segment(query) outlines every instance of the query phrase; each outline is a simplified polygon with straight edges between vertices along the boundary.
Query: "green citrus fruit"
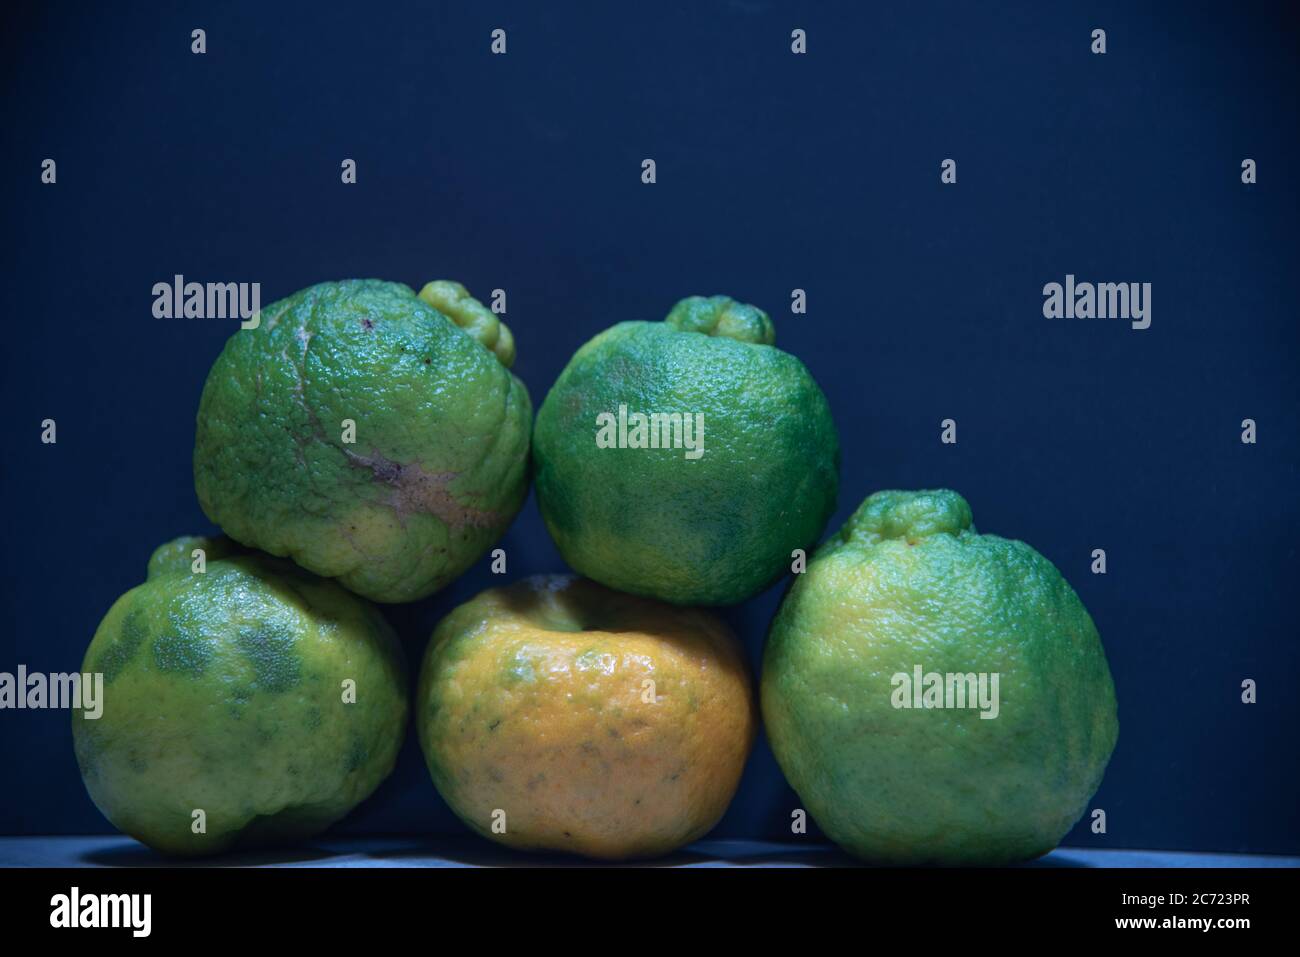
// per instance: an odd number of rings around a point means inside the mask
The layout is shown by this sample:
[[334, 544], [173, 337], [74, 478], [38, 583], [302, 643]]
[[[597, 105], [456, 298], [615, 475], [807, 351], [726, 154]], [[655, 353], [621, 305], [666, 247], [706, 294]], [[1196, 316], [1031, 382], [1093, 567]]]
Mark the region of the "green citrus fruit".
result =
[[821, 547], [790, 589], [771, 627], [762, 674], [762, 709], [772, 749], [791, 784], [826, 835], [857, 856], [884, 863], [997, 864], [1027, 859], [1051, 850], [1081, 815], [1099, 785], [1118, 734], [1114, 687], [1097, 629], [1074, 591], [1049, 561], [1025, 543], [976, 533], [966, 501], [954, 491], [887, 492], [870, 495], [844, 527]]
[[479, 834], [515, 848], [556, 850], [609, 859], [660, 855], [702, 836], [719, 820], [734, 794], [755, 732], [758, 710], [739, 642], [719, 619], [704, 610], [679, 608], [611, 591], [589, 581], [561, 576], [541, 576], [484, 592], [454, 610], [437, 626], [425, 655], [417, 697], [417, 728], [434, 784], [453, 811]]
[[[77, 759], [90, 796], [113, 825], [157, 850], [180, 855], [213, 854], [231, 847], [286, 841], [314, 834], [340, 818], [372, 792], [392, 770], [404, 733], [406, 689], [401, 649], [389, 626], [374, 608], [337, 585], [282, 561], [253, 553], [215, 559], [227, 546], [222, 541], [188, 538], [161, 547], [150, 562], [150, 579], [121, 596], [103, 619], [86, 653], [82, 671], [103, 674], [103, 711], [98, 719], [74, 711], [73, 729]], [[193, 572], [192, 549], [207, 551], [205, 570]]]
[[418, 296], [405, 285], [371, 280], [321, 283], [262, 310], [260, 325], [233, 334], [208, 376], [199, 408], [194, 463], [196, 490], [205, 513], [236, 541], [294, 561], [379, 602], [409, 601], [432, 593], [459, 575], [504, 532], [526, 495], [531, 405], [526, 389], [508, 370], [515, 351], [508, 329], [455, 282], [429, 283]]
[[772, 323], [764, 312], [724, 297], [681, 300], [664, 322], [621, 322], [580, 347], [540, 407], [534, 435], [536, 486], [542, 515], [566, 562], [577, 571], [610, 587], [675, 603], [717, 605], [739, 603], [770, 584], [788, 568], [793, 550], [814, 544], [836, 504], [839, 443], [825, 397], [801, 361], [775, 347]]

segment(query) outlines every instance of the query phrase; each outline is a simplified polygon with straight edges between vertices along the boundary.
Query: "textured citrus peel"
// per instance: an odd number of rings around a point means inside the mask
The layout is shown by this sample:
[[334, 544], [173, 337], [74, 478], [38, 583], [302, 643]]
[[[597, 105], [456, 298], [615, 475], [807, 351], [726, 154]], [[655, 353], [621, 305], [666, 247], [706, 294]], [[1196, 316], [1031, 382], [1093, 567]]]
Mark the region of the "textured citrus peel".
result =
[[730, 338], [738, 341], [761, 345], [773, 345], [775, 341], [775, 329], [770, 317], [762, 310], [752, 305], [741, 303], [727, 296], [714, 296], [710, 297], [692, 296], [679, 301], [664, 320], [669, 326], [680, 331], [702, 333], [710, 336]]
[[449, 280], [437, 280], [426, 283], [419, 293], [420, 299], [440, 312], [495, 355], [505, 368], [512, 367], [516, 354], [513, 336], [508, 327], [488, 308], [472, 296], [461, 283]]

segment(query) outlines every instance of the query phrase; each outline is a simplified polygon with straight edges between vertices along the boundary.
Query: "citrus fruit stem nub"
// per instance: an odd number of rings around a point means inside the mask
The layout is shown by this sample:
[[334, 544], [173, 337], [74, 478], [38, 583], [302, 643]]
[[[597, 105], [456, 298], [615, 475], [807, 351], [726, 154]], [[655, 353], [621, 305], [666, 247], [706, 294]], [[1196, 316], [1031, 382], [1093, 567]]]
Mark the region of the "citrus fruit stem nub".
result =
[[492, 311], [470, 295], [465, 287], [456, 281], [437, 280], [426, 283], [419, 293], [420, 299], [437, 310], [470, 335], [496, 356], [506, 368], [510, 368], [515, 358], [515, 346], [512, 334], [507, 326]]
[[727, 338], [760, 345], [773, 345], [775, 341], [774, 325], [766, 312], [754, 306], [738, 302], [726, 296], [709, 297], [694, 296], [678, 301], [664, 321], [670, 326], [681, 331], [702, 333], [710, 336]]

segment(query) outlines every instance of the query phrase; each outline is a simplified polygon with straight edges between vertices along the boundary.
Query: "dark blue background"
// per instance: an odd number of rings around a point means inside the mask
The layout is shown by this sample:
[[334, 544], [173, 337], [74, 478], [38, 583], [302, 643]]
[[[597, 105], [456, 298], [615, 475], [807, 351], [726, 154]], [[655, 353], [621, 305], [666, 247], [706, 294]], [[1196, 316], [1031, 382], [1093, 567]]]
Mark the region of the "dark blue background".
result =
[[[684, 294], [725, 292], [770, 310], [783, 348], [803, 358], [828, 394], [844, 445], [839, 523], [873, 489], [953, 486], [971, 501], [979, 529], [1028, 540], [1061, 568], [1097, 620], [1117, 683], [1122, 734], [1095, 805], [1109, 812], [1105, 837], [1077, 826], [1069, 844], [1300, 852], [1297, 788], [1296, 156], [1297, 31], [1284, 13], [1250, 4], [1074, 7], [963, 4], [786, 6], [753, 0], [726, 4], [314, 4], [44, 6], [5, 14], [0, 189], [4, 215], [3, 504], [0, 670], [73, 671], [110, 602], [142, 579], [148, 553], [164, 539], [208, 529], [193, 493], [190, 460], [199, 390], [233, 322], [152, 319], [152, 285], [180, 273], [195, 281], [261, 281], [264, 303], [326, 278], [459, 279], [478, 295], [506, 288], [520, 374], [538, 404], [574, 349], [615, 320], [660, 318]], [[1, 712], [0, 833], [108, 831], [79, 783], [66, 712]], [[391, 780], [341, 827], [354, 832], [461, 831], [432, 788], [412, 737]], [[1070, 273], [1090, 281], [1151, 281], [1153, 326], [1043, 319], [1041, 287]], [[718, 836], [785, 835], [795, 799], [761, 743]], [[492, 582], [486, 559], [442, 595], [387, 612], [416, 660], [436, 619]], [[505, 540], [512, 577], [563, 567], [531, 499]], [[779, 587], [728, 613], [756, 662]], [[489, 55], [489, 32], [508, 29], [508, 55]], [[792, 288], [808, 290], [808, 315], [788, 313]], [[959, 444], [940, 445], [940, 420], [957, 419]], [[809, 54], [790, 54], [791, 28], [808, 30]], [[342, 158], [358, 160], [359, 184], [340, 185]], [[1239, 703], [1244, 677], [1259, 680], [1259, 704]], [[1258, 160], [1259, 185], [1240, 183], [1242, 158]], [[1090, 552], [1105, 547], [1110, 573], [1090, 575]], [[958, 185], [940, 185], [939, 163], [958, 160]], [[208, 54], [190, 54], [191, 28], [207, 29]], [[1108, 54], [1090, 54], [1090, 30], [1108, 30]], [[58, 185], [38, 181], [43, 158], [58, 160]], [[43, 418], [58, 420], [58, 445], [38, 441]], [[1240, 443], [1244, 417], [1258, 420], [1259, 444]], [[658, 184], [639, 182], [644, 157], [658, 161]]]

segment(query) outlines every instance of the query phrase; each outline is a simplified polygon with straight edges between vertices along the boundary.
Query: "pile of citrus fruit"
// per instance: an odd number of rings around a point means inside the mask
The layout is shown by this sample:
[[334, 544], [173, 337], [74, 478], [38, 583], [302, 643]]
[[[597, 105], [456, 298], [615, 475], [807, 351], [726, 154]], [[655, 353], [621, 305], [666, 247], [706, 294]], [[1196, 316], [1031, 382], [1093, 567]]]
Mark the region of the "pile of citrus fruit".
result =
[[[76, 755], [91, 798], [117, 827], [164, 853], [195, 855], [309, 837], [346, 815], [390, 774], [411, 710], [434, 786], [470, 830], [511, 847], [614, 859], [660, 856], [705, 835], [732, 801], [762, 716], [778, 763], [824, 833], [855, 855], [883, 863], [1004, 863], [1048, 852], [1071, 827], [1098, 786], [1117, 737], [1115, 693], [1096, 627], [1052, 563], [1024, 543], [976, 533], [967, 502], [954, 491], [877, 492], [806, 562], [837, 505], [840, 447], [827, 399], [803, 363], [777, 347], [769, 315], [723, 296], [682, 299], [662, 322], [619, 322], [579, 348], [534, 416], [528, 390], [510, 371], [516, 349], [509, 328], [456, 282], [432, 281], [421, 289], [372, 280], [319, 283], [267, 308], [258, 325], [235, 332], [211, 370], [200, 401], [193, 465], [198, 501], [224, 536], [176, 539], [153, 553], [145, 582], [125, 593], [105, 615], [86, 653], [84, 670], [105, 675], [103, 716], [74, 716]], [[444, 617], [427, 643], [412, 704], [402, 645], [372, 602], [412, 602], [448, 585], [500, 539], [525, 500], [531, 470], [545, 523], [573, 574], [542, 575], [485, 591]], [[757, 692], [739, 640], [709, 607], [742, 602], [795, 571], [772, 627]]]

